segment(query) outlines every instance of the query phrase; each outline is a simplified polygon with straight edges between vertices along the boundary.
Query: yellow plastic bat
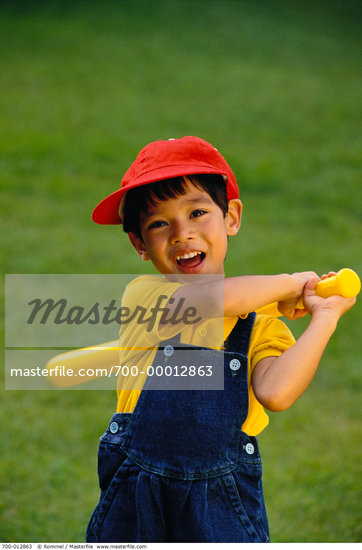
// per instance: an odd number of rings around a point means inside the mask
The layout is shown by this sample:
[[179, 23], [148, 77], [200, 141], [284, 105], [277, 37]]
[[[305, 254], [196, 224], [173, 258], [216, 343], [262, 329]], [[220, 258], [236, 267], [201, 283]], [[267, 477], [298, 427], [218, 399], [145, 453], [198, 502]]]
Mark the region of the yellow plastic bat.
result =
[[[113, 365], [116, 365], [119, 360], [119, 340], [109, 341], [96, 346], [88, 347], [66, 352], [56, 356], [49, 360], [46, 366], [47, 369], [53, 369], [58, 365], [66, 365], [76, 371], [82, 368], [89, 369], [95, 369], [99, 367], [109, 368]], [[357, 274], [352, 270], [348, 268], [342, 268], [336, 275], [323, 280], [318, 283], [316, 287], [316, 293], [320, 296], [325, 298], [335, 295], [341, 295], [347, 298], [354, 297], [360, 292], [361, 286], [361, 282]], [[277, 317], [281, 315], [277, 308], [277, 302], [263, 307], [256, 311], [260, 314], [268, 314]], [[59, 387], [66, 387], [74, 384], [74, 379], [65, 377], [61, 379], [53, 377], [52, 382]], [[297, 308], [304, 309], [303, 299], [301, 298], [297, 304]]]

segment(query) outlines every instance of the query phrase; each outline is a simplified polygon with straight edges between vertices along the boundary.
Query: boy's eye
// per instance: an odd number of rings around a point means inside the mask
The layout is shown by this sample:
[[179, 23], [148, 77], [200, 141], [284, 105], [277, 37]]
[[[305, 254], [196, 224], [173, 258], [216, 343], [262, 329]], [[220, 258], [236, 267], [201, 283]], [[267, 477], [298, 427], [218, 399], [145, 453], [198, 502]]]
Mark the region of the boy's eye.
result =
[[197, 217], [201, 216], [206, 213], [206, 211], [201, 209], [197, 209], [193, 211], [192, 210], [191, 217]]
[[167, 224], [166, 223], [166, 222], [161, 220], [157, 220], [153, 222], [148, 226], [148, 229], [151, 229], [160, 227]]

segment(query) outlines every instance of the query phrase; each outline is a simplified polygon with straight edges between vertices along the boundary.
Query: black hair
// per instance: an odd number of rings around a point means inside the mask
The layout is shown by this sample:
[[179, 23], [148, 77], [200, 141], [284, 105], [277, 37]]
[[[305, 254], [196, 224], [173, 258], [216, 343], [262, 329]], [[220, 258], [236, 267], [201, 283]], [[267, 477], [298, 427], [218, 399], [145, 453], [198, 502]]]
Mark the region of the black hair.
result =
[[[127, 233], [131, 232], [142, 239], [140, 228], [140, 212], [146, 213], [149, 205], [155, 206], [158, 202], [177, 197], [186, 194], [186, 181], [184, 176], [159, 181], [131, 189], [126, 193], [124, 207], [123, 229]], [[227, 189], [223, 176], [216, 174], [198, 174], [187, 176], [187, 179], [196, 187], [207, 192], [212, 199], [221, 209], [225, 218], [228, 208]]]

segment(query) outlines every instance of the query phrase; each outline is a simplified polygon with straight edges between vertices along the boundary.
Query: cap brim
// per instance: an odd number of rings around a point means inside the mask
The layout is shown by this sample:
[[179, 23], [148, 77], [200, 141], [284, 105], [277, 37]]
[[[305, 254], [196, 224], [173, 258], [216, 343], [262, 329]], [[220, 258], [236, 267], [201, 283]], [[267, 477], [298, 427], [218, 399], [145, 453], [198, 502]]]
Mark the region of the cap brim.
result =
[[122, 220], [118, 213], [119, 205], [121, 201], [122, 197], [125, 193], [125, 189], [119, 189], [103, 199], [94, 209], [92, 213], [92, 220], [99, 224], [121, 224]]

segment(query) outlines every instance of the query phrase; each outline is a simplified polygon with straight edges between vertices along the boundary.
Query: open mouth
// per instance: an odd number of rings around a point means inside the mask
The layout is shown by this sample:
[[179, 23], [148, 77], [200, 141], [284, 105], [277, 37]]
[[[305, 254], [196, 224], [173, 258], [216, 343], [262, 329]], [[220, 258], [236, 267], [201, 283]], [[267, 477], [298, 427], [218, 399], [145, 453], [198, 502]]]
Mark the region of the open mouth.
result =
[[194, 269], [201, 265], [206, 256], [206, 254], [202, 252], [190, 252], [177, 257], [176, 260], [178, 265], [183, 269]]

